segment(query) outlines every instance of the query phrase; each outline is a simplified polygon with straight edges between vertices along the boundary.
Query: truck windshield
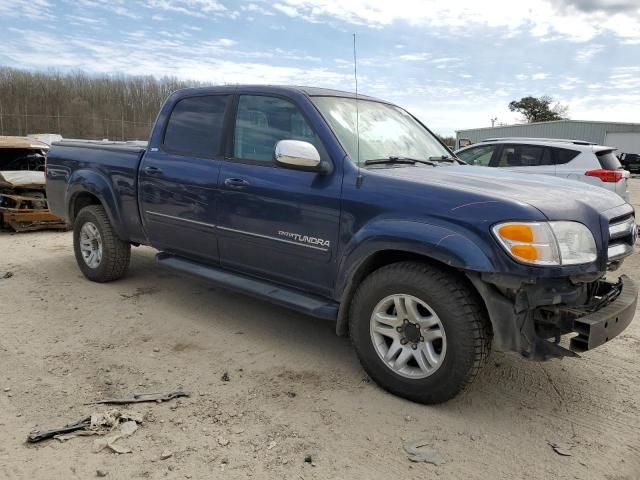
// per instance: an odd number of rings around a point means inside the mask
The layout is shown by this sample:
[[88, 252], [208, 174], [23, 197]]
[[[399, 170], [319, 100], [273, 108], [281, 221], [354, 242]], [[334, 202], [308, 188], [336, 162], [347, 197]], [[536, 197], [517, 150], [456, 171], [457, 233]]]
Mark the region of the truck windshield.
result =
[[[350, 98], [317, 96], [311, 98], [325, 118], [352, 160], [363, 165], [368, 160], [387, 159], [391, 157], [406, 158], [428, 161], [436, 157], [451, 157], [450, 152], [438, 142], [436, 138], [408, 113], [399, 107], [379, 102], [359, 99], [357, 111], [355, 99]], [[358, 141], [356, 133], [356, 112], [358, 112], [359, 123], [358, 127], [360, 139], [358, 157]]]

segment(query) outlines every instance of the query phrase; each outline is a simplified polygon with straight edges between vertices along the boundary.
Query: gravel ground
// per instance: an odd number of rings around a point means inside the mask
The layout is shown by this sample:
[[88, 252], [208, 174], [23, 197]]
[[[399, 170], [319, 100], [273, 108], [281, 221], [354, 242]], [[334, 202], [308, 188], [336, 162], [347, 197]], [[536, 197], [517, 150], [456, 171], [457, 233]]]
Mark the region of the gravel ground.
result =
[[[640, 317], [617, 339], [578, 358], [537, 364], [494, 351], [485, 370], [467, 392], [445, 405], [426, 407], [387, 394], [366, 378], [347, 339], [335, 337], [332, 323], [313, 319], [162, 270], [153, 265], [153, 249], [135, 248], [129, 276], [111, 284], [94, 284], [82, 278], [73, 258], [71, 233], [40, 232], [15, 235], [0, 233], [0, 271], [13, 271], [13, 277], [0, 280], [0, 479], [84, 479], [103, 474], [112, 479], [151, 478], [272, 478], [295, 479], [373, 478], [558, 479], [640, 479]], [[31, 429], [60, 426], [109, 408], [82, 405], [89, 401], [136, 392], [165, 392], [179, 388], [194, 392], [190, 398], [159, 404], [141, 404], [132, 409], [147, 415], [138, 432], [120, 442], [134, 451], [128, 454], [91, 453], [92, 438], [77, 438], [64, 443], [53, 440], [34, 445], [24, 444]], [[402, 440], [425, 439], [447, 462], [439, 466], [409, 462], [402, 448]], [[640, 282], [640, 255], [636, 253], [621, 270]], [[548, 442], [565, 444], [571, 456], [559, 456]], [[640, 202], [640, 179], [633, 179], [633, 200]]]

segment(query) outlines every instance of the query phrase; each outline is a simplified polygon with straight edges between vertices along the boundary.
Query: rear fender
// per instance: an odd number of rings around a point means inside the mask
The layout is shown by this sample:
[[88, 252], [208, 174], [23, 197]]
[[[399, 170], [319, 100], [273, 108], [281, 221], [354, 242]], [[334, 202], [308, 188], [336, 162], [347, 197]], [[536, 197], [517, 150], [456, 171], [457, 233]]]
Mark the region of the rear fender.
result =
[[72, 224], [75, 219], [74, 214], [75, 202], [79, 194], [88, 193], [94, 196], [98, 199], [105, 210], [112, 226], [119, 237], [124, 240], [127, 238], [126, 234], [123, 229], [121, 210], [110, 182], [103, 176], [91, 170], [77, 170], [72, 175], [68, 183], [66, 195], [66, 201], [68, 216]]

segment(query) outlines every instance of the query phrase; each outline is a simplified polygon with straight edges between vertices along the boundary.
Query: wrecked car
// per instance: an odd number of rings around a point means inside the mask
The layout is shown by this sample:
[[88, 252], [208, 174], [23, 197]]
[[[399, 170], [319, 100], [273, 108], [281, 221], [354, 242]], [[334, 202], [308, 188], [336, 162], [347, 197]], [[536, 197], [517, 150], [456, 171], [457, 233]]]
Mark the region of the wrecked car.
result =
[[519, 174], [464, 165], [420, 121], [403, 109], [385, 101], [343, 92], [305, 87], [229, 86], [180, 90], [172, 95], [162, 107], [148, 145], [112, 142], [55, 142], [48, 156], [47, 194], [52, 211], [74, 225], [73, 246], [79, 268], [90, 281], [109, 282], [124, 276], [129, 265], [131, 245], [148, 244], [158, 249], [157, 264], [320, 318], [336, 321], [337, 334], [349, 334], [365, 371], [384, 389], [414, 401], [431, 404], [446, 401], [465, 389], [486, 362], [491, 347], [538, 361], [577, 355], [610, 341], [627, 327], [635, 314], [638, 288], [629, 277], [612, 274], [633, 251], [638, 232], [632, 207], [616, 194], [600, 188], [554, 177]]
[[44, 172], [47, 152], [49, 148], [47, 144], [28, 137], [0, 137], [0, 227], [10, 228], [17, 232], [53, 228], [66, 228], [65, 222], [49, 212], [45, 192], [45, 176]]

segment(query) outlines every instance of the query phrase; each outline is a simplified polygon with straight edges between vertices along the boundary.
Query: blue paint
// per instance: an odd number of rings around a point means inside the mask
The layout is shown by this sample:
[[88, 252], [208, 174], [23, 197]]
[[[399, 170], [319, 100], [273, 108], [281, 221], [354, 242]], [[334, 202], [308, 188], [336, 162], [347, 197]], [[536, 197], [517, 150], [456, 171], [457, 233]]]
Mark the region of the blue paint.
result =
[[[54, 145], [48, 157], [47, 194], [51, 211], [72, 222], [76, 195], [91, 193], [104, 205], [117, 232], [126, 241], [144, 244], [206, 264], [223, 267], [339, 302], [351, 276], [366, 259], [380, 251], [397, 250], [422, 255], [463, 271], [501, 273], [524, 278], [560, 277], [606, 270], [608, 217], [603, 213], [624, 204], [621, 198], [604, 190], [585, 196], [580, 184], [546, 177], [456, 165], [435, 167], [412, 165], [360, 168], [350, 159], [311, 100], [309, 95], [351, 96], [341, 92], [269, 86], [230, 86], [183, 90], [172, 94], [160, 111], [147, 148], [128, 145], [96, 145], [67, 142]], [[237, 96], [243, 94], [275, 96], [295, 103], [323, 145], [322, 158], [333, 166], [329, 174], [283, 169], [274, 163], [237, 162], [229, 157]], [[526, 221], [569, 220], [583, 222], [593, 232], [599, 253], [598, 260], [590, 264], [562, 267], [531, 267], [516, 262], [505, 253], [490, 234], [490, 226], [508, 220]], [[192, 95], [230, 95], [222, 148], [207, 158], [178, 155], [163, 148], [163, 131], [175, 102]], [[295, 239], [304, 237], [322, 240], [322, 245], [313, 244]], [[224, 181], [239, 179], [246, 185], [229, 186]]]

